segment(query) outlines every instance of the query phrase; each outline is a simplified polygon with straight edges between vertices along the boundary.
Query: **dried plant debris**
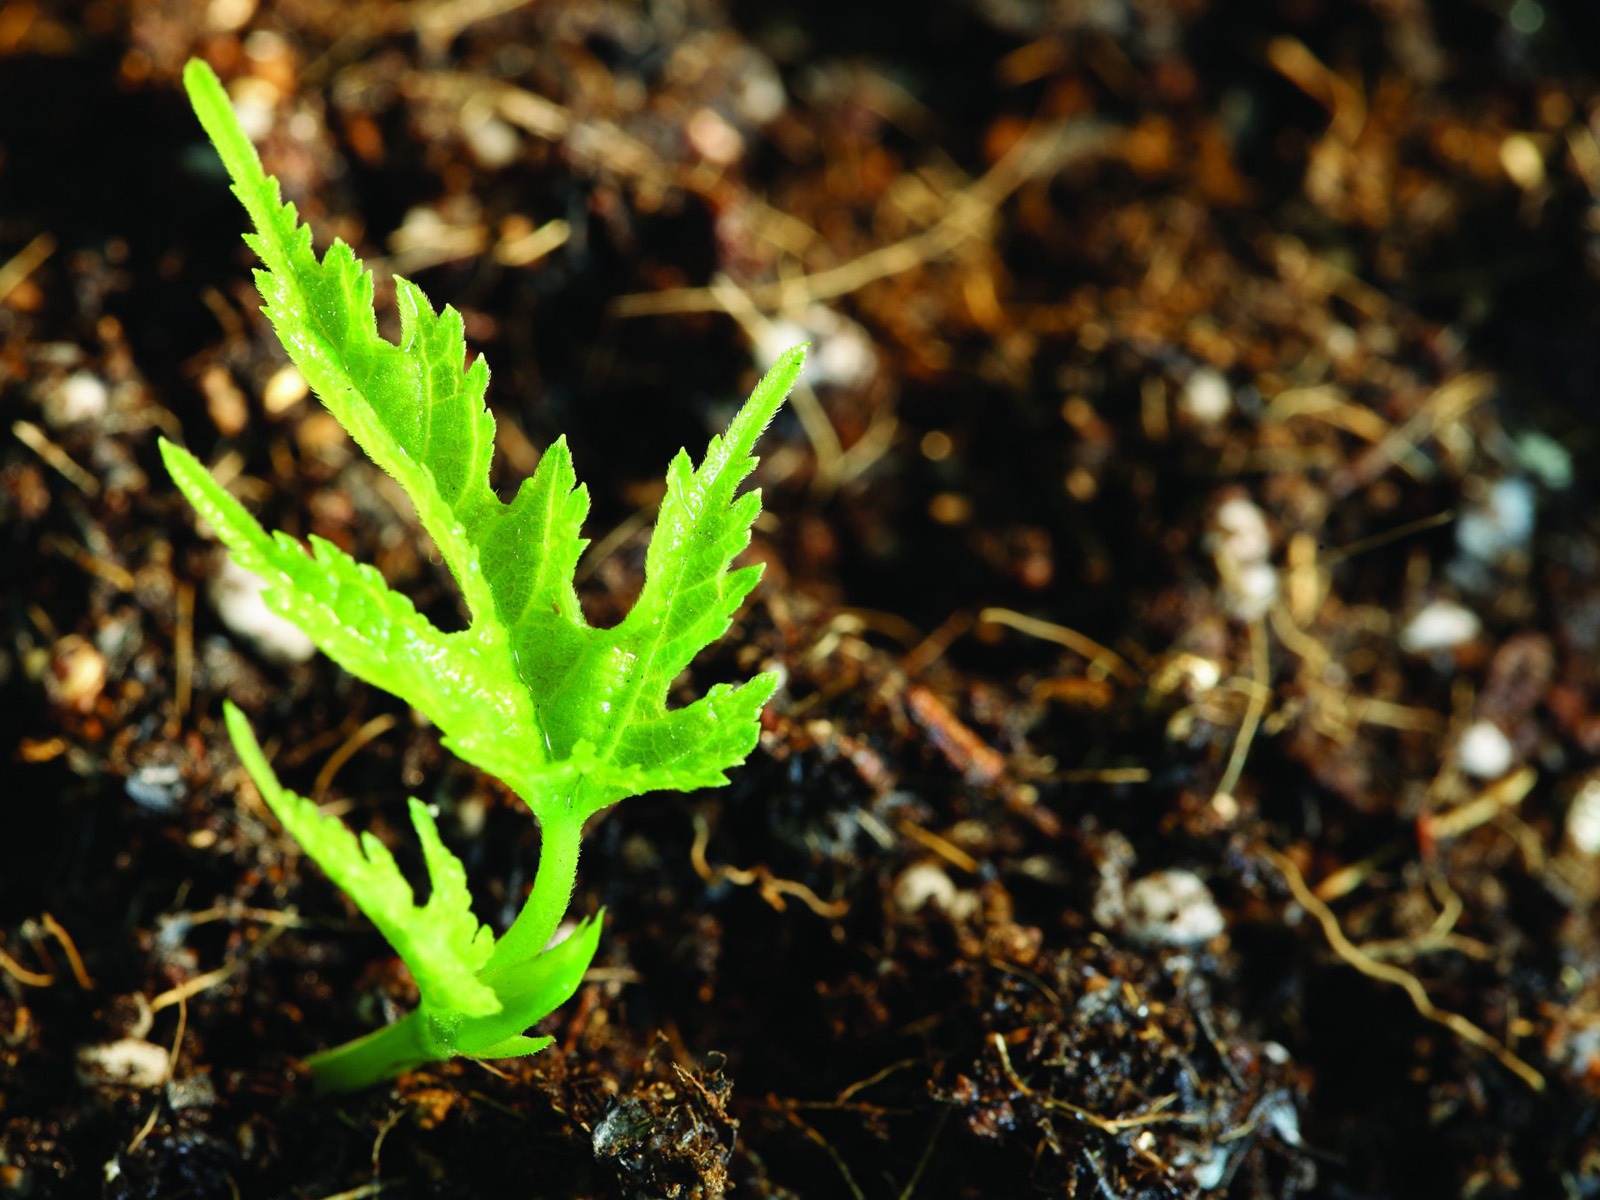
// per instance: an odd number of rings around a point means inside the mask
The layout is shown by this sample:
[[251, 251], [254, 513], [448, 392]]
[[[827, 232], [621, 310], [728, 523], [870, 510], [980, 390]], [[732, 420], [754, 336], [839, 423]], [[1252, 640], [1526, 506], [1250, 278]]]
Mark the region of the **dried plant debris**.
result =
[[673, 1064], [670, 1080], [641, 1081], [609, 1107], [592, 1129], [592, 1147], [597, 1160], [614, 1166], [626, 1195], [641, 1197], [681, 1197], [685, 1200], [719, 1200], [731, 1186], [728, 1168], [739, 1125], [726, 1111], [732, 1085], [715, 1065], [692, 1074]]
[[953, 1056], [932, 1091], [979, 1140], [1001, 1145], [1018, 1138], [1035, 1145], [1034, 1187], [1092, 1196], [1096, 1187], [1118, 1194], [1186, 1196], [1227, 1189], [1240, 1174], [1250, 1182], [1244, 1194], [1292, 1195], [1310, 1186], [1317, 1172], [1301, 1141], [1297, 1080], [1285, 1048], [1274, 1043], [1251, 1045], [1237, 1037], [1234, 1015], [1217, 1013], [1195, 964], [1178, 957], [1152, 963], [1091, 948], [1077, 954], [992, 960], [972, 981], [984, 1034], [969, 1059]]

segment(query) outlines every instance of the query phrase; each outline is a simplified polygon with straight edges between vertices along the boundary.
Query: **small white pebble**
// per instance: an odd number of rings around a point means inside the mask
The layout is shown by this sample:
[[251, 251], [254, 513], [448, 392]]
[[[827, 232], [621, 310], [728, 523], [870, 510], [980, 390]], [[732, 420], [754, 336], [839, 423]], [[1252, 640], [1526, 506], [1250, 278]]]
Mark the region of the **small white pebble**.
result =
[[1133, 849], [1120, 834], [1111, 833], [1107, 838], [1104, 855], [1098, 865], [1099, 881], [1092, 904], [1091, 915], [1098, 924], [1109, 929], [1119, 929], [1124, 926], [1127, 914], [1127, 889], [1128, 873], [1133, 860]]
[[147, 1041], [131, 1038], [124, 1038], [113, 1042], [83, 1047], [77, 1053], [77, 1073], [81, 1082], [87, 1086], [100, 1085], [120, 1085], [135, 1088], [158, 1087], [167, 1080], [169, 1059], [167, 1050]]
[[209, 1073], [199, 1073], [180, 1080], [169, 1081], [164, 1091], [164, 1097], [168, 1105], [175, 1111], [190, 1109], [207, 1109], [216, 1104], [217, 1098], [215, 1088]]
[[249, 424], [249, 406], [247, 398], [235, 382], [229, 370], [220, 363], [211, 363], [202, 370], [198, 382], [205, 401], [207, 412], [218, 431], [228, 437], [238, 436]]
[[1285, 1093], [1280, 1093], [1267, 1103], [1264, 1124], [1284, 1144], [1296, 1148], [1302, 1144], [1302, 1137], [1299, 1116], [1292, 1102]]
[[92, 712], [108, 681], [108, 665], [106, 657], [95, 645], [78, 635], [68, 635], [57, 642], [52, 652], [51, 668], [44, 678], [46, 692], [53, 703], [84, 714]]
[[815, 354], [815, 380], [817, 384], [851, 388], [863, 385], [870, 380], [877, 370], [877, 360], [870, 337], [861, 326], [845, 318], [839, 318], [832, 329], [825, 332], [819, 331], [819, 340]]
[[1544, 158], [1535, 140], [1525, 133], [1513, 133], [1501, 142], [1499, 153], [1500, 163], [1507, 176], [1516, 186], [1525, 191], [1535, 190], [1543, 186], [1546, 176]]
[[241, 28], [249, 22], [256, 9], [256, 0], [211, 0], [206, 9], [206, 23], [212, 31], [223, 33], [231, 33]]
[[98, 420], [104, 417], [108, 409], [109, 391], [105, 383], [95, 375], [86, 371], [78, 371], [70, 375], [46, 395], [43, 414], [49, 424], [57, 428], [81, 422]]
[[743, 136], [719, 113], [710, 107], [702, 107], [691, 114], [685, 127], [685, 136], [691, 148], [706, 161], [714, 166], [725, 167], [737, 162], [743, 155], [745, 148]]
[[1515, 758], [1514, 748], [1506, 734], [1493, 721], [1479, 720], [1472, 724], [1461, 737], [1456, 749], [1458, 764], [1464, 772], [1478, 779], [1491, 780], [1503, 776], [1511, 767]]
[[481, 835], [486, 824], [489, 810], [485, 798], [477, 794], [469, 794], [459, 801], [455, 810], [455, 817], [462, 834], [470, 839], [475, 839]]
[[155, 813], [168, 814], [175, 812], [184, 791], [180, 769], [174, 764], [147, 764], [126, 778], [124, 786], [126, 795], [141, 807]]
[[1359, 349], [1360, 339], [1356, 331], [1347, 325], [1334, 323], [1326, 332], [1324, 339], [1324, 345], [1329, 355], [1338, 362], [1347, 359]]
[[277, 65], [290, 61], [293, 52], [289, 41], [284, 35], [269, 29], [258, 29], [248, 34], [244, 40], [244, 49], [247, 57], [256, 65]]
[[1213, 659], [1189, 652], [1181, 652], [1162, 662], [1153, 675], [1151, 685], [1158, 693], [1165, 694], [1180, 690], [1189, 700], [1197, 700], [1207, 695], [1219, 685], [1223, 674], [1221, 665]]
[[1151, 945], [1195, 945], [1208, 941], [1226, 928], [1224, 918], [1203, 880], [1193, 872], [1185, 870], [1164, 870], [1148, 875], [1132, 884], [1126, 894], [1126, 934], [1133, 941]]
[[274, 417], [282, 415], [308, 395], [310, 388], [298, 368], [289, 363], [278, 369], [268, 380], [262, 392], [262, 402], [267, 413]]
[[271, 132], [275, 118], [275, 111], [282, 97], [279, 88], [265, 79], [253, 75], [237, 79], [229, 89], [235, 113], [243, 130], [252, 141], [262, 140]]
[[1570, 805], [1566, 820], [1566, 836], [1573, 848], [1583, 855], [1590, 856], [1600, 855], [1600, 778], [1592, 778], [1581, 787]]
[[1452, 601], [1436, 600], [1426, 605], [1414, 615], [1401, 631], [1398, 639], [1401, 650], [1410, 654], [1427, 654], [1451, 649], [1475, 639], [1481, 631], [1481, 621], [1475, 613]]
[[1256, 562], [1239, 567], [1233, 586], [1228, 589], [1227, 606], [1232, 616], [1245, 621], [1254, 620], [1264, 615], [1279, 595], [1279, 580], [1277, 571], [1268, 562]]
[[738, 114], [743, 120], [754, 125], [763, 125], [776, 119], [787, 106], [787, 98], [781, 78], [773, 64], [758, 53], [753, 52], [744, 66], [743, 77], [733, 100]]
[[893, 895], [897, 907], [905, 914], [913, 914], [930, 904], [952, 918], [959, 920], [971, 915], [976, 911], [979, 901], [975, 893], [958, 889], [943, 868], [934, 863], [919, 863], [906, 868], [895, 881]]
[[1185, 680], [1190, 693], [1195, 696], [1204, 696], [1216, 688], [1222, 679], [1222, 667], [1214, 660], [1196, 655], [1184, 655], [1183, 660]]
[[408, 249], [429, 245], [437, 241], [448, 229], [446, 222], [435, 209], [426, 205], [416, 205], [407, 210], [402, 219], [401, 226], [390, 238], [391, 247], [399, 246]]
[[491, 116], [477, 122], [467, 131], [466, 138], [468, 146], [473, 156], [480, 165], [491, 170], [505, 167], [516, 161], [521, 151], [521, 138], [515, 129], [507, 123]]
[[811, 347], [800, 379], [815, 387], [856, 388], [869, 382], [879, 367], [871, 337], [861, 325], [821, 305], [813, 305], [802, 313], [803, 323], [784, 318], [771, 322], [757, 341], [755, 353], [763, 368], [771, 367], [782, 353], [799, 344], [809, 342]]
[[1506, 553], [1523, 548], [1532, 537], [1536, 516], [1536, 497], [1532, 484], [1521, 478], [1508, 478], [1495, 482], [1485, 499], [1461, 516], [1456, 527], [1457, 545], [1462, 552], [1481, 563], [1492, 564]]
[[1219, 504], [1213, 516], [1212, 544], [1214, 553], [1224, 555], [1240, 566], [1264, 561], [1269, 557], [1271, 550], [1271, 535], [1264, 513], [1252, 500], [1242, 496], [1233, 496]]
[[1221, 1186], [1226, 1178], [1229, 1155], [1226, 1149], [1218, 1146], [1209, 1146], [1188, 1151], [1174, 1158], [1174, 1165], [1183, 1168], [1188, 1168], [1195, 1186], [1203, 1191], [1211, 1191]]
[[310, 111], [302, 110], [292, 114], [287, 123], [287, 132], [293, 140], [303, 143], [311, 143], [323, 135], [323, 129], [317, 116]]
[[259, 577], [237, 564], [230, 555], [210, 581], [208, 595], [221, 620], [232, 632], [250, 642], [263, 657], [276, 662], [290, 664], [308, 661], [315, 653], [315, 645], [301, 629], [268, 609], [262, 595], [265, 585]]
[[1215, 425], [1227, 418], [1233, 407], [1232, 391], [1221, 373], [1210, 367], [1201, 367], [1193, 372], [1184, 384], [1177, 401], [1178, 412], [1195, 423], [1206, 426]]
[[1571, 486], [1574, 478], [1574, 468], [1570, 452], [1559, 441], [1543, 433], [1533, 431], [1520, 435], [1515, 441], [1513, 449], [1519, 465], [1532, 474], [1547, 488], [1561, 490]]
[[[758, 362], [763, 370], [770, 369], [784, 352], [809, 340], [812, 335], [810, 330], [790, 318], [779, 318], [764, 326], [754, 348]], [[809, 361], [802, 375], [802, 379], [808, 378], [810, 370]]]
[[1553, 1057], [1567, 1067], [1570, 1074], [1580, 1079], [1592, 1078], [1594, 1072], [1600, 1064], [1600, 1027], [1577, 1027], [1564, 1041], [1555, 1047], [1556, 1052]]

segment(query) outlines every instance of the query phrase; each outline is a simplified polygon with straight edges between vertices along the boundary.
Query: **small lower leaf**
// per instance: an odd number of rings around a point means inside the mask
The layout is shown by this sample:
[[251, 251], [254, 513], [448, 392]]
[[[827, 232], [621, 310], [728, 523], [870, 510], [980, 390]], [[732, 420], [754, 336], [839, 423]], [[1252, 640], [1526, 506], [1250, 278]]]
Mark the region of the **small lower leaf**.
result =
[[323, 815], [311, 801], [281, 787], [242, 712], [230, 702], [225, 705], [226, 723], [236, 751], [269, 807], [305, 851], [373, 922], [413, 973], [426, 1009], [481, 1018], [500, 1012], [501, 1001], [493, 985], [476, 977], [492, 953], [493, 935], [471, 912], [463, 867], [441, 841], [427, 807], [413, 800], [411, 814], [423, 847], [433, 886], [427, 904], [416, 906], [413, 890], [382, 843], [369, 833], [359, 838], [337, 818]]
[[478, 978], [493, 990], [502, 1010], [490, 1016], [472, 1018], [463, 1023], [455, 1037], [455, 1052], [474, 1057], [494, 1057], [488, 1051], [519, 1035], [567, 1001], [577, 991], [597, 949], [603, 913], [584, 921], [563, 941], [523, 961], [483, 972]]

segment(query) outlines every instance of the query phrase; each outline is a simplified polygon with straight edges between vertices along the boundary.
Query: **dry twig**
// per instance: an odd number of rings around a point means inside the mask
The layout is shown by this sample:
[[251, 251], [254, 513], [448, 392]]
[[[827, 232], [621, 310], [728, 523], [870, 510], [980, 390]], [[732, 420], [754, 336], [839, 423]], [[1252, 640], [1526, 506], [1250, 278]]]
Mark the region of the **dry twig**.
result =
[[87, 970], [74, 942], [66, 930], [50, 912], [44, 912], [40, 919], [41, 925], [60, 945], [67, 958], [71, 971], [80, 988], [86, 991], [93, 990], [95, 985]]
[[1538, 1071], [1490, 1034], [1461, 1015], [1441, 1009], [1430, 999], [1421, 983], [1413, 974], [1374, 958], [1350, 941], [1330, 909], [1312, 890], [1293, 861], [1272, 847], [1263, 847], [1263, 854], [1280, 872], [1298, 903], [1317, 920], [1334, 952], [1349, 965], [1368, 977], [1397, 986], [1404, 990], [1418, 1013], [1425, 1019], [1449, 1029], [1461, 1039], [1489, 1052], [1505, 1067], [1536, 1091], [1544, 1091], [1546, 1081]]
[[41, 233], [28, 242], [18, 253], [0, 267], [0, 303], [4, 302], [16, 288], [54, 253], [57, 245], [53, 236], [47, 233]]
[[749, 870], [723, 865], [712, 867], [705, 856], [710, 836], [709, 825], [701, 814], [694, 816], [695, 839], [690, 852], [692, 867], [706, 884], [724, 881], [740, 886], [755, 886], [764, 900], [778, 912], [786, 911], [785, 896], [793, 896], [820, 917], [832, 920], [842, 918], [850, 909], [847, 901], [827, 902], [818, 897], [814, 891], [801, 882], [779, 878], [764, 864]]
[[[1108, 124], [1077, 119], [1041, 127], [1022, 137], [984, 176], [950, 198], [946, 213], [932, 226], [902, 240], [877, 248], [837, 266], [747, 288], [746, 295], [763, 312], [797, 312], [811, 304], [844, 296], [880, 279], [899, 274], [945, 256], [970, 239], [987, 234], [995, 209], [1026, 180], [1054, 173], [1071, 162], [1101, 153], [1112, 144], [1114, 131]], [[723, 306], [713, 288], [680, 288], [620, 297], [611, 310], [622, 317], [720, 311]]]

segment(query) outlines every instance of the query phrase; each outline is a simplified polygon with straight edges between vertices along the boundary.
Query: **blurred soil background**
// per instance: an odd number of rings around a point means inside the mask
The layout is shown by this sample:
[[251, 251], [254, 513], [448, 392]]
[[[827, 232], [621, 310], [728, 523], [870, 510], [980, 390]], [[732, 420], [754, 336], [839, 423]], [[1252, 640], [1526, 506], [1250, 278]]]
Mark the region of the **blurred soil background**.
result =
[[[1600, 345], [1600, 9], [1584, 0], [934, 0], [926, 4], [559, 0], [6, 2], [0, 27], [0, 1197], [282, 1197], [1313, 1198], [1360, 1200], [1600, 1196], [1600, 525], [1595, 414]], [[464, 313], [470, 346], [490, 360], [503, 496], [563, 431], [595, 499], [581, 589], [592, 621], [612, 622], [636, 591], [664, 464], [681, 444], [698, 453], [778, 350], [811, 340], [808, 380], [762, 446], [764, 584], [727, 642], [692, 670], [683, 694], [768, 666], [785, 677], [751, 762], [720, 792], [635, 799], [595, 821], [574, 911], [609, 910], [598, 964], [534, 1059], [437, 1065], [358, 1096], [313, 1097], [299, 1059], [403, 1011], [415, 990], [384, 944], [268, 817], [220, 732], [224, 697], [243, 705], [286, 779], [417, 860], [402, 814], [407, 793], [437, 804], [489, 922], [504, 923], [531, 881], [538, 834], [513, 796], [441, 752], [434, 732], [270, 623], [159, 469], [158, 434], [187, 443], [272, 526], [325, 537], [377, 566], [441, 623], [461, 617], [403, 499], [315, 404], [258, 313], [238, 209], [177, 83], [191, 54], [216, 66], [267, 163], [323, 241], [342, 236], [374, 267], [386, 329], [396, 272]]]

